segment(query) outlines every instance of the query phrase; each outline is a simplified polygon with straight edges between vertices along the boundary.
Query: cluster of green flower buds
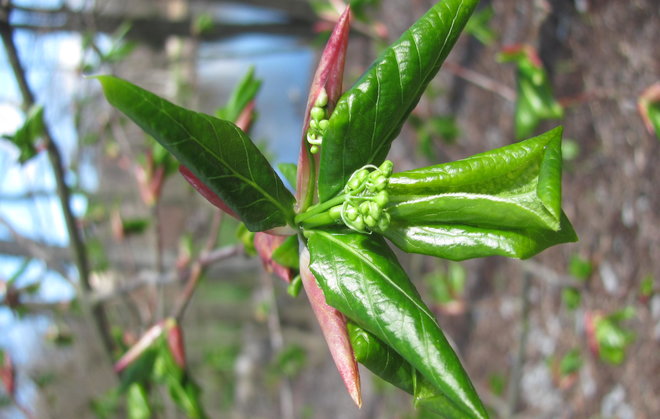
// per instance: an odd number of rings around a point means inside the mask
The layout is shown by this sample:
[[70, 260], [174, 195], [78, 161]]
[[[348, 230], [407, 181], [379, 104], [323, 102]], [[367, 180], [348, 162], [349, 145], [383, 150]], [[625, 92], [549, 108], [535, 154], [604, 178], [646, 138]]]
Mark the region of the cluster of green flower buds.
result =
[[386, 190], [392, 171], [393, 163], [387, 160], [379, 167], [368, 165], [355, 172], [349, 179], [344, 189], [345, 199], [341, 209], [341, 217], [344, 224], [353, 230], [363, 233], [374, 231], [383, 231], [387, 229], [391, 219], [385, 208], [390, 200]]
[[317, 154], [319, 147], [321, 145], [329, 123], [327, 116], [326, 107], [328, 103], [328, 96], [325, 89], [322, 88], [310, 112], [310, 117], [309, 126], [306, 135], [306, 140], [311, 144], [310, 151], [313, 154]]

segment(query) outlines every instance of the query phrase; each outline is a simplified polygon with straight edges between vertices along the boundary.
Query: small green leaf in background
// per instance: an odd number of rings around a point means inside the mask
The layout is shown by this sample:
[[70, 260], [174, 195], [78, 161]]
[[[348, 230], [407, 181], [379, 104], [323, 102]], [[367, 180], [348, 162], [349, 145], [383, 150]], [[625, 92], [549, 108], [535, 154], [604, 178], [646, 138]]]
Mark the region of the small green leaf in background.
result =
[[562, 376], [567, 376], [577, 372], [582, 367], [583, 361], [580, 351], [576, 348], [568, 352], [561, 360], [559, 364], [559, 371]]
[[524, 138], [533, 134], [537, 126], [542, 120], [563, 118], [564, 109], [554, 97], [548, 76], [535, 49], [528, 45], [515, 45], [505, 48], [497, 57], [502, 62], [513, 62], [517, 64], [517, 96], [515, 116], [515, 134], [518, 139]]
[[261, 86], [261, 81], [254, 76], [254, 67], [252, 65], [233, 91], [225, 106], [217, 110], [214, 114], [219, 118], [229, 121], [236, 121], [243, 110], [256, 96]]
[[640, 285], [639, 292], [641, 297], [645, 299], [649, 299], [654, 293], [654, 277], [651, 275], [647, 275], [641, 280]]
[[460, 130], [454, 117], [450, 115], [430, 117], [431, 118], [422, 118], [413, 114], [409, 120], [416, 132], [418, 139], [418, 143], [419, 151], [426, 157], [434, 161], [437, 158], [434, 146], [436, 140], [440, 139], [446, 144], [452, 144], [460, 134]]
[[272, 361], [269, 367], [269, 371], [272, 377], [275, 379], [282, 377], [292, 378], [298, 375], [305, 368], [307, 361], [307, 356], [304, 348], [297, 345], [288, 345], [280, 350]]
[[577, 288], [573, 287], [566, 287], [562, 289], [562, 300], [564, 304], [569, 310], [573, 310], [577, 309], [580, 305], [581, 301], [581, 293]]
[[475, 12], [466, 24], [465, 32], [473, 36], [485, 45], [491, 45], [497, 38], [497, 34], [490, 26], [490, 22], [494, 15], [494, 12], [492, 6], [486, 6]]
[[467, 273], [465, 269], [460, 263], [454, 262], [449, 262], [445, 269], [439, 269], [426, 276], [424, 280], [428, 285], [434, 300], [439, 304], [446, 305], [455, 301], [462, 299], [465, 287], [467, 277]]
[[506, 376], [502, 373], [495, 372], [490, 374], [488, 380], [488, 385], [492, 393], [497, 396], [502, 396], [507, 386], [507, 381]]
[[129, 419], [150, 419], [152, 416], [152, 409], [149, 400], [149, 395], [143, 384], [135, 383], [128, 387], [126, 403], [127, 415]]
[[111, 104], [124, 113], [167, 149], [203, 183], [224, 201], [241, 219], [250, 231], [262, 231], [288, 224], [293, 217], [293, 196], [286, 188], [267, 160], [246, 134], [232, 123], [180, 107], [126, 81], [112, 76], [97, 76], [103, 87], [107, 99]]
[[460, 34], [476, 5], [478, 0], [445, 0], [436, 4], [393, 44], [383, 52], [357, 82], [339, 100], [329, 120], [329, 127], [323, 140], [318, 183], [319, 198], [321, 202], [327, 201], [340, 192], [352, 174], [366, 164], [380, 165], [384, 160], [392, 142], [400, 132], [404, 122], [415, 107], [428, 84], [432, 80]]
[[654, 134], [659, 141], [660, 139], [660, 82], [656, 82], [645, 90], [640, 96], [638, 100], [638, 110], [643, 120], [648, 132], [653, 135]]
[[293, 163], [281, 163], [277, 166], [280, 171], [284, 177], [284, 178], [292, 188], [294, 190], [296, 189], [297, 179], [297, 165]]
[[292, 235], [287, 238], [271, 255], [272, 259], [279, 264], [287, 268], [299, 269], [299, 251], [298, 236]]
[[376, 235], [334, 233], [319, 230], [308, 232], [308, 244], [311, 257], [311, 268], [329, 305], [337, 309], [362, 328], [373, 334], [398, 353], [427, 379], [434, 388], [436, 394], [442, 395], [447, 408], [471, 417], [482, 418], [488, 416], [468, 376], [430, 311], [426, 306], [412, 283], [383, 239]]
[[19, 150], [19, 162], [23, 164], [35, 156], [37, 152], [36, 142], [42, 137], [44, 133], [43, 106], [39, 105], [35, 105], [30, 108], [23, 124], [13, 135], [4, 137], [12, 142]]
[[197, 35], [203, 35], [213, 30], [215, 25], [213, 15], [207, 12], [202, 13], [195, 18], [193, 25], [193, 33]]
[[569, 264], [569, 274], [576, 278], [583, 281], [587, 280], [593, 271], [593, 267], [592, 263], [588, 260], [583, 258], [577, 254], [573, 254], [570, 259]]
[[595, 320], [595, 334], [598, 344], [599, 354], [602, 360], [608, 363], [615, 364], [619, 364], [624, 361], [627, 347], [635, 340], [635, 334], [624, 325], [623, 322], [634, 317], [636, 313], [632, 307], [627, 307], [606, 316], [600, 317]]
[[128, 219], [122, 218], [122, 225], [123, 231], [126, 236], [140, 234], [146, 231], [150, 224], [150, 220], [146, 218], [130, 218]]

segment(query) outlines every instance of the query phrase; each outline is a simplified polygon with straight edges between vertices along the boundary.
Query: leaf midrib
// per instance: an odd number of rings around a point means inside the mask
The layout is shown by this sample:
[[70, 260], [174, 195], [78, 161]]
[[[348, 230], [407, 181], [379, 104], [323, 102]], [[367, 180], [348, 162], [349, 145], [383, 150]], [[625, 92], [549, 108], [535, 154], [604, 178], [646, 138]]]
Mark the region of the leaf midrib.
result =
[[364, 263], [371, 268], [409, 300], [411, 302], [435, 324], [436, 320], [428, 313], [424, 306], [422, 306], [397, 284], [390, 279], [388, 275], [384, 273], [381, 269], [362, 256], [360, 253], [355, 251], [353, 247], [342, 242], [327, 232], [317, 231], [317, 234], [321, 234], [331, 241], [348, 251]]
[[[191, 133], [189, 129], [176, 118], [169, 114], [162, 106], [162, 98], [156, 103], [151, 101], [149, 97], [144, 95], [140, 90], [136, 90], [140, 95], [144, 101], [158, 109], [158, 112], [165, 116], [172, 122], [176, 124], [188, 135], [188, 139], [193, 141], [201, 148], [211, 155], [235, 177], [251, 186], [268, 199], [273, 204], [287, 217], [288, 212], [284, 206], [276, 199], [262, 188], [253, 180], [247, 178], [235, 170], [222, 158], [216, 153], [205, 145], [199, 138]], [[214, 117], [198, 112], [187, 110], [206, 121], [210, 125], [213, 130], [213, 134], [217, 140], [219, 137], [217, 133], [216, 128], [213, 122]], [[246, 149], [247, 165], [251, 174], [250, 163], [250, 157]], [[244, 140], [238, 132], [241, 143], [245, 149]], [[177, 105], [171, 104], [177, 108], [181, 108]], [[228, 120], [226, 122], [231, 124]]]

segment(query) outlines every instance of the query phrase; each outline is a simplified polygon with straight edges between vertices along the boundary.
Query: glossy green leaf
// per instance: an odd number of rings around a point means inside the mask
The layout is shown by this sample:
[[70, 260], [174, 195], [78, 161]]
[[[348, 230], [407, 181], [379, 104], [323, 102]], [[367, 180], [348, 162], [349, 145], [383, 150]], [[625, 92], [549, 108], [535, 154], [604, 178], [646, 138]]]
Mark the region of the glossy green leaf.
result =
[[330, 118], [329, 127], [323, 140], [318, 185], [319, 198], [322, 203], [339, 193], [352, 173], [366, 164], [380, 164], [385, 158], [394, 139], [399, 133], [404, 122], [419, 100], [426, 87], [435, 75], [454, 44], [479, 0], [444, 0], [434, 6], [379, 57], [358, 81], [341, 97]]
[[357, 360], [375, 374], [386, 381], [414, 396], [414, 405], [419, 408], [424, 408], [439, 414], [445, 419], [461, 419], [466, 417], [466, 412], [460, 409], [426, 379], [420, 372], [416, 370], [401, 356], [374, 335], [354, 324], [349, 322], [348, 330]]
[[555, 244], [576, 241], [577, 237], [570, 223], [561, 210], [561, 127], [533, 138], [454, 162], [393, 174], [388, 187], [391, 205], [387, 209], [392, 221], [384, 235], [403, 250], [455, 260], [497, 255], [520, 258], [527, 258]]
[[563, 214], [559, 231], [543, 229], [495, 229], [454, 224], [419, 226], [410, 226], [396, 223], [392, 223], [384, 235], [398, 247], [406, 252], [423, 254], [458, 261], [474, 258], [497, 255], [515, 258], [525, 259], [535, 255], [545, 249], [558, 244], [577, 241], [577, 236], [567, 218]]
[[393, 220], [404, 221], [409, 225], [448, 224], [459, 224], [490, 227], [558, 229], [561, 215], [561, 126], [539, 136], [517, 143], [457, 161], [393, 174], [388, 189], [392, 205], [387, 209]]
[[383, 239], [375, 235], [334, 233], [318, 230], [308, 232], [308, 245], [311, 256], [311, 268], [323, 291], [328, 304], [336, 308], [361, 327], [372, 333], [402, 356], [459, 409], [468, 417], [488, 417], [468, 377], [429, 309], [425, 305], [417, 291]]
[[287, 224], [293, 217], [293, 198], [264, 156], [245, 134], [232, 123], [177, 106], [149, 92], [119, 78], [108, 76], [98, 76], [108, 101], [134, 121], [146, 132], [151, 135], [167, 149], [200, 180], [225, 202], [241, 219], [251, 231], [262, 231]]

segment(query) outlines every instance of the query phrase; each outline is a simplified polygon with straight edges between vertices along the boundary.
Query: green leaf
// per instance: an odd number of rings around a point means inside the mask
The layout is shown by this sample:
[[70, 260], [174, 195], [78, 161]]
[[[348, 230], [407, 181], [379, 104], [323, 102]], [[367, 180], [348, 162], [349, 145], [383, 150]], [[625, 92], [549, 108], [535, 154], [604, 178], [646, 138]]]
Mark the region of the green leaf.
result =
[[383, 239], [375, 235], [334, 233], [318, 230], [308, 232], [308, 244], [311, 256], [311, 269], [323, 291], [328, 304], [336, 308], [361, 327], [372, 333], [402, 356], [445, 396], [453, 405], [454, 409], [460, 409], [464, 415], [480, 418], [488, 416], [459, 360], [444, 336], [433, 315], [425, 305], [414, 286]]
[[539, 229], [494, 229], [454, 224], [419, 226], [409, 226], [392, 223], [384, 235], [398, 247], [406, 252], [424, 254], [456, 261], [495, 255], [524, 259], [531, 257], [547, 248], [558, 244], [577, 241], [577, 236], [567, 218], [563, 214], [559, 231]]
[[552, 245], [578, 240], [575, 232], [561, 209], [561, 126], [534, 138], [454, 162], [393, 174], [390, 179], [388, 190], [391, 203], [387, 210], [393, 220], [384, 235], [403, 250], [456, 260], [493, 255], [528, 258]]
[[580, 305], [581, 301], [581, 293], [577, 288], [573, 287], [566, 287], [562, 289], [562, 299], [564, 303], [569, 310], [573, 310], [577, 309]]
[[126, 406], [127, 410], [127, 415], [129, 419], [148, 419], [152, 417], [152, 409], [149, 400], [149, 396], [143, 384], [134, 383], [129, 387], [127, 395], [127, 402]]
[[635, 334], [624, 326], [622, 322], [633, 317], [635, 313], [633, 307], [626, 307], [625, 309], [619, 310], [607, 316], [598, 318], [595, 325], [595, 336], [597, 340], [600, 356], [603, 361], [613, 364], [619, 364], [624, 361], [627, 347], [635, 340]]
[[44, 134], [43, 106], [39, 105], [33, 105], [30, 109], [22, 126], [11, 136], [7, 136], [7, 138], [16, 145], [20, 152], [19, 157], [19, 162], [22, 164], [34, 157], [38, 152], [35, 143]]
[[322, 203], [339, 193], [352, 173], [366, 164], [379, 165], [385, 158], [394, 139], [399, 133], [404, 122], [439, 69], [442, 63], [454, 44], [479, 0], [446, 0], [436, 4], [378, 58], [356, 83], [339, 100], [329, 120], [329, 127], [323, 141], [318, 184], [319, 198]]
[[562, 376], [567, 376], [577, 372], [582, 367], [583, 361], [579, 349], [571, 349], [561, 360], [559, 366], [560, 372]]
[[588, 260], [583, 258], [577, 254], [573, 254], [570, 259], [568, 269], [570, 274], [574, 277], [580, 280], [584, 281], [589, 278], [593, 271], [593, 267], [592, 263]]
[[287, 268], [299, 269], [299, 250], [298, 237], [294, 235], [289, 237], [271, 254], [272, 260]]
[[285, 179], [294, 190], [296, 189], [297, 185], [297, 165], [293, 163], [280, 163], [277, 167], [283, 175]]
[[233, 91], [228, 101], [225, 106], [217, 110], [215, 114], [217, 117], [229, 121], [236, 121], [243, 110], [247, 106], [250, 101], [254, 100], [261, 86], [261, 80], [256, 79], [254, 76], [254, 66], [251, 66], [248, 71]]
[[241, 219], [250, 231], [261, 231], [284, 225], [293, 218], [293, 196], [286, 188], [266, 159], [243, 131], [232, 123], [177, 106], [124, 80], [110, 76], [98, 76], [108, 101], [134, 121], [146, 132], [151, 135], [167, 149], [200, 180], [224, 201]]
[[469, 20], [465, 28], [465, 31], [476, 38], [482, 43], [486, 45], [490, 45], [497, 39], [497, 35], [494, 30], [490, 26], [490, 22], [494, 14], [492, 6], [487, 6], [476, 12], [473, 15]]
[[457, 161], [393, 174], [388, 189], [390, 201], [396, 203], [387, 209], [393, 220], [404, 221], [408, 224], [460, 224], [491, 227], [520, 228], [541, 228], [558, 230], [561, 216], [561, 138], [562, 128], [558, 127], [539, 136], [517, 143]]
[[554, 97], [548, 76], [535, 50], [529, 46], [517, 45], [507, 49], [498, 57], [502, 61], [512, 61], [517, 63], [517, 97], [515, 117], [515, 124], [516, 138], [525, 138], [533, 133], [540, 121], [547, 119], [555, 119], [562, 118], [564, 114], [563, 108]]

